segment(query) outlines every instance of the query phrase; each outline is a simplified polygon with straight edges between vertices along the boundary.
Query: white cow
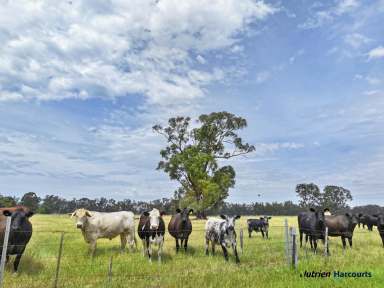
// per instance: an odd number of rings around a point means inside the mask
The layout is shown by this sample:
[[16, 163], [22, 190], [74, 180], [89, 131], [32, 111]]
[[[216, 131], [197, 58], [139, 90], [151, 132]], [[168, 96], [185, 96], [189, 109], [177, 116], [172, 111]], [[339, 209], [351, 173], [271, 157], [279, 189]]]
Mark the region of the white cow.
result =
[[91, 211], [82, 208], [74, 211], [70, 216], [76, 218], [76, 227], [81, 230], [85, 241], [90, 244], [91, 255], [93, 256], [95, 252], [97, 239], [104, 238], [112, 239], [119, 235], [121, 240], [121, 249], [124, 250], [127, 242], [128, 241], [131, 251], [136, 245], [134, 216], [133, 212], [125, 211], [106, 213]]
[[232, 247], [235, 256], [236, 264], [240, 262], [237, 251], [236, 235], [235, 228], [235, 220], [240, 218], [239, 214], [238, 216], [231, 217], [224, 215], [220, 215], [221, 219], [209, 219], [206, 223], [205, 227], [206, 249], [206, 255], [208, 255], [209, 242], [211, 242], [212, 250], [213, 255], [215, 251], [215, 244], [220, 244], [222, 248], [225, 260], [228, 261], [228, 254], [227, 247]]

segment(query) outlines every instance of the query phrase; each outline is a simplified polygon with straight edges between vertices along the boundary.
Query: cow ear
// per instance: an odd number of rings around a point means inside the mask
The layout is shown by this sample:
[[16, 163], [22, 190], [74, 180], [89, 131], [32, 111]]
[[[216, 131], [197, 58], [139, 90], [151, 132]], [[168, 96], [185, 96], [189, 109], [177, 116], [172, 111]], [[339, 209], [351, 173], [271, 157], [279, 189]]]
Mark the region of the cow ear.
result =
[[228, 218], [224, 215], [222, 214], [221, 214], [220, 217], [225, 220]]
[[88, 211], [86, 211], [85, 214], [87, 217], [92, 217], [92, 214]]
[[268, 215], [268, 219], [271, 219], [273, 217], [269, 216]]
[[35, 214], [33, 213], [35, 212], [29, 211], [25, 214], [26, 218], [27, 216], [28, 218], [33, 216]]
[[360, 212], [358, 215], [359, 218], [363, 216], [362, 212], [361, 214]]
[[236, 214], [235, 219], [240, 219], [242, 217], [239, 215], [237, 215]]
[[166, 212], [165, 211], [161, 211], [160, 214], [160, 216], [162, 216], [166, 215]]
[[378, 217], [378, 215], [376, 214], [371, 215], [374, 217]]
[[149, 216], [149, 212], [148, 211], [144, 211], [146, 212], [143, 212], [143, 215], [148, 217]]
[[351, 214], [347, 213], [344, 214], [348, 217], [351, 217]]
[[180, 213], [181, 211], [178, 207], [176, 210], [177, 213]]
[[3, 210], [3, 215], [8, 217], [9, 216], [13, 215], [12, 214], [12, 212], [8, 210]]
[[260, 220], [264, 220], [264, 217], [260, 217]]
[[192, 210], [191, 208], [189, 211], [189, 214], [194, 212], [193, 208]]
[[316, 212], [317, 211], [313, 208], [308, 209], [312, 212]]

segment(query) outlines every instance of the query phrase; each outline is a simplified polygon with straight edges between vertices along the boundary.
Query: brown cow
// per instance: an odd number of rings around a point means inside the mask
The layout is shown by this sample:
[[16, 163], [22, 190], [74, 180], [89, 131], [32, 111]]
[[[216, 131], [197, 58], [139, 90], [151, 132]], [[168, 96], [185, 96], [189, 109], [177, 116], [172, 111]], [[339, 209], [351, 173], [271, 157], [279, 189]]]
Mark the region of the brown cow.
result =
[[[10, 255], [16, 255], [16, 258], [14, 262], [14, 271], [16, 274], [18, 267], [19, 263], [23, 253], [32, 235], [32, 225], [28, 219], [33, 215], [33, 212], [29, 209], [23, 206], [15, 206], [17, 207], [0, 208], [0, 246], [3, 246], [5, 234], [6, 222], [6, 217], [11, 217], [11, 222], [8, 245], [6, 255], [6, 260], [8, 261]], [[2, 253], [2, 248], [0, 251], [0, 258]]]
[[169, 223], [168, 228], [169, 233], [175, 238], [176, 242], [176, 252], [178, 252], [180, 247], [179, 244], [179, 238], [181, 241], [181, 246], [185, 245], [184, 246], [185, 251], [187, 251], [188, 241], [189, 235], [191, 234], [192, 230], [192, 224], [189, 218], [189, 214], [193, 212], [193, 209], [189, 209], [185, 208], [183, 210], [177, 209], [176, 210], [176, 214], [173, 215]]

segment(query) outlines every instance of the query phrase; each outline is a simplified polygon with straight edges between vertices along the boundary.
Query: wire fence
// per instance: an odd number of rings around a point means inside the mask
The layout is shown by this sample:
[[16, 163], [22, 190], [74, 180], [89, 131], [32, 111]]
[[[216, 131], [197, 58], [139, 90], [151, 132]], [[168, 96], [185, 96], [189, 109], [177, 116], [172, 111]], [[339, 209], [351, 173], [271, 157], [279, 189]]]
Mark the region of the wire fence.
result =
[[[157, 271], [150, 270], [146, 274], [144, 268], [142, 273], [135, 267], [128, 268], [126, 262], [132, 260], [119, 256], [119, 246], [102, 246], [103, 258], [88, 256], [88, 260], [77, 264], [78, 257], [87, 257], [84, 252], [84, 245], [73, 245], [74, 237], [78, 242], [79, 231], [74, 230], [73, 225], [67, 227], [63, 225], [54, 229], [48, 229], [49, 225], [34, 225], [33, 235], [40, 234], [40, 239], [51, 239], [37, 245], [39, 251], [35, 253], [31, 251], [30, 256], [37, 260], [46, 261], [44, 267], [50, 270], [51, 287], [65, 287], [68, 280], [83, 277], [70, 266], [74, 264], [79, 271], [86, 270], [91, 277], [90, 281], [100, 281], [104, 283], [111, 283], [123, 277], [127, 281], [136, 281], [142, 279], [149, 279], [158, 281], [166, 277], [160, 267]], [[300, 231], [298, 227], [289, 225], [286, 218], [284, 225], [268, 225], [269, 237], [263, 239], [259, 231], [253, 231], [251, 237], [249, 237], [247, 225], [241, 225], [237, 229], [237, 244], [239, 249], [240, 257], [244, 256], [247, 260], [247, 268], [260, 267], [260, 259], [252, 259], [252, 254], [256, 252], [264, 257], [263, 268], [274, 267], [289, 267], [297, 270], [299, 261], [310, 261], [315, 255], [303, 237], [303, 249], [300, 249], [299, 240]], [[318, 254], [324, 257], [324, 261], [328, 261], [330, 256], [328, 252], [329, 247], [328, 234], [328, 229], [322, 230], [316, 230], [300, 229], [304, 234], [317, 233], [323, 235], [323, 244], [318, 246]], [[168, 244], [163, 251], [165, 263], [173, 262], [177, 265], [178, 257], [169, 257], [175, 253], [175, 245]], [[185, 255], [194, 259], [208, 259], [203, 248], [197, 251], [195, 250]], [[5, 250], [11, 246], [5, 236], [0, 246], [2, 252], [1, 263], [5, 263]], [[179, 278], [190, 277], [196, 273], [192, 270], [188, 270], [184, 273], [178, 274]], [[4, 267], [0, 265], [0, 287], [4, 278], [8, 273], [4, 274]], [[358, 229], [353, 234], [370, 234], [374, 231]], [[135, 258], [139, 256], [141, 246], [139, 243], [132, 254]], [[204, 236], [205, 228], [193, 229], [192, 233], [200, 233]], [[211, 273], [223, 273], [226, 269], [212, 269]], [[198, 245], [204, 247], [205, 240], [202, 236]], [[215, 257], [222, 257], [219, 245]], [[31, 231], [12, 231], [12, 233], [27, 233]], [[25, 246], [11, 243], [13, 248]], [[189, 246], [196, 247], [196, 238]], [[87, 282], [83, 278], [80, 282]], [[140, 239], [136, 235], [138, 241], [140, 244]], [[9, 233], [9, 227], [5, 234]], [[47, 250], [50, 253], [42, 253]], [[52, 241], [51, 237], [56, 238]]]

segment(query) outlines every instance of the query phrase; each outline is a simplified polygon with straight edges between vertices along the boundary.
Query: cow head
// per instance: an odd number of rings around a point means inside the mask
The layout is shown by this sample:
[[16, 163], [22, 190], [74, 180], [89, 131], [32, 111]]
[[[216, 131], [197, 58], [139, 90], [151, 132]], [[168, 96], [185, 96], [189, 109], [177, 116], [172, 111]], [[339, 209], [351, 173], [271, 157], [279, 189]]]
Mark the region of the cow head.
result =
[[325, 220], [324, 211], [320, 210], [317, 210], [313, 208], [310, 208], [310, 212], [314, 213], [316, 220], [316, 225], [318, 230], [323, 231], [325, 228]]
[[229, 216], [221, 214], [220, 216], [224, 221], [225, 219], [226, 225], [226, 230], [227, 234], [231, 233], [235, 231], [235, 221], [241, 217], [240, 215], [233, 216]]
[[347, 216], [350, 222], [350, 228], [351, 226], [353, 230], [358, 223], [359, 223], [359, 219], [358, 215], [354, 214], [346, 213], [345, 216]]
[[189, 218], [190, 213], [193, 213], [194, 210], [192, 209], [184, 208], [183, 210], [179, 209], [175, 209], [177, 210], [175, 211], [181, 215], [181, 220], [182, 224], [186, 224]]
[[23, 230], [23, 225], [28, 219], [30, 217], [34, 214], [32, 211], [17, 210], [12, 212], [9, 210], [4, 210], [3, 213], [4, 216], [11, 217], [11, 225], [10, 227], [11, 231], [19, 231]]
[[149, 222], [150, 230], [156, 230], [159, 228], [160, 220], [160, 216], [161, 218], [164, 214], [165, 216], [165, 212], [160, 212], [158, 209], [154, 208], [152, 210], [148, 212], [144, 212], [143, 214], [148, 217], [149, 217]]
[[76, 217], [76, 228], [81, 229], [82, 229], [85, 227], [89, 217], [92, 217], [92, 212], [89, 211], [83, 208], [75, 210], [73, 213], [70, 214], [72, 219], [72, 217]]

